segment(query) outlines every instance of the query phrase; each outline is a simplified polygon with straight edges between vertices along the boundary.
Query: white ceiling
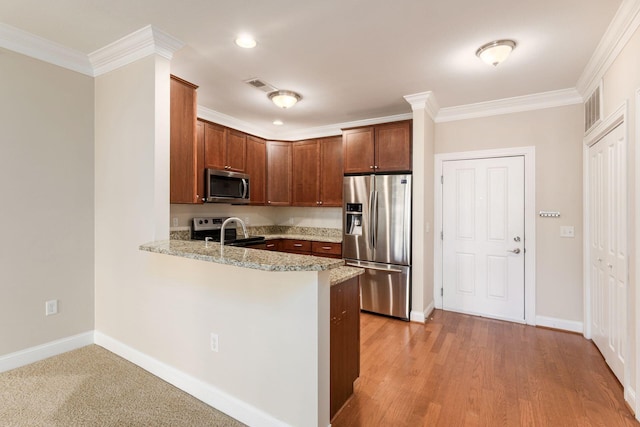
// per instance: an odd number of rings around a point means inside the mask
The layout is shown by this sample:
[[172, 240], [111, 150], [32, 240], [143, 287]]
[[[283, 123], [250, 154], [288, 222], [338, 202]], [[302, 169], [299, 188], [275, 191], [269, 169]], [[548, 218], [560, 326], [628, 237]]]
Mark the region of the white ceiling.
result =
[[[267, 130], [275, 130], [272, 121], [280, 118], [286, 123], [280, 130], [287, 131], [411, 112], [402, 96], [431, 90], [442, 108], [576, 87], [577, 81], [623, 0], [452, 0], [446, 1], [420, 0], [187, 0], [0, 0], [0, 21], [87, 54], [150, 24], [187, 44], [173, 56], [172, 73], [198, 85], [198, 104]], [[475, 55], [476, 48], [487, 42], [499, 38], [512, 38], [519, 44], [508, 61], [495, 69], [481, 62]], [[280, 110], [267, 99], [266, 94], [242, 82], [255, 76], [279, 88], [298, 91], [305, 98], [291, 110]], [[239, 49], [234, 43], [235, 36], [242, 32], [252, 33], [259, 42], [254, 50]]]

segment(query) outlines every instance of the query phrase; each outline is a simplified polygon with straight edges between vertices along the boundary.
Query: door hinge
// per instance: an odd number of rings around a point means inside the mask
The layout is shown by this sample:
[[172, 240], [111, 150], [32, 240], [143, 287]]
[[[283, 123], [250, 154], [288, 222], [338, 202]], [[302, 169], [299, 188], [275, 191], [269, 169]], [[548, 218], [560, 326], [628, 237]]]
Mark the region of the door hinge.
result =
[[443, 288], [441, 288], [441, 296], [443, 296]]
[[443, 231], [441, 231], [440, 236], [441, 236], [441, 240], [443, 240]]
[[441, 175], [441, 184], [443, 184], [444, 180], [443, 179], [443, 175]]

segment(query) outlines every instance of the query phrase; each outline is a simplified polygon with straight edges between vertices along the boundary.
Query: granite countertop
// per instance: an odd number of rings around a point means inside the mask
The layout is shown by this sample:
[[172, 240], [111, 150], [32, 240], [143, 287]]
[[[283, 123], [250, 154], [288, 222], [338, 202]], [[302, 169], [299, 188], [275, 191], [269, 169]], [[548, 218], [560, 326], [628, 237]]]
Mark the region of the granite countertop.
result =
[[341, 283], [345, 281], [363, 274], [365, 270], [362, 268], [347, 266], [344, 266], [336, 268], [330, 270], [330, 282], [331, 286]]
[[319, 235], [297, 234], [276, 234], [274, 233], [270, 234], [266, 233], [262, 235], [267, 239], [265, 240], [286, 239], [301, 240], [310, 241], [314, 241], [332, 243], [342, 243], [342, 237], [326, 236]]
[[165, 240], [143, 244], [139, 248], [140, 250], [223, 264], [269, 271], [320, 271], [334, 269], [344, 265], [344, 260], [306, 255], [301, 255], [239, 247], [226, 246], [222, 249], [220, 243], [210, 242], [206, 244], [202, 241], [170, 240]]

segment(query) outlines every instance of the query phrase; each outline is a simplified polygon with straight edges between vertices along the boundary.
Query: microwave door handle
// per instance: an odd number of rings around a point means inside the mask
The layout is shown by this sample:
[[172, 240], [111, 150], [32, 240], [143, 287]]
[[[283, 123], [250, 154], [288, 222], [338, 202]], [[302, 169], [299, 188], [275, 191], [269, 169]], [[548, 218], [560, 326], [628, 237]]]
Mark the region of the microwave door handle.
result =
[[242, 179], [243, 190], [242, 197], [244, 199], [248, 198], [248, 180], [246, 179]]

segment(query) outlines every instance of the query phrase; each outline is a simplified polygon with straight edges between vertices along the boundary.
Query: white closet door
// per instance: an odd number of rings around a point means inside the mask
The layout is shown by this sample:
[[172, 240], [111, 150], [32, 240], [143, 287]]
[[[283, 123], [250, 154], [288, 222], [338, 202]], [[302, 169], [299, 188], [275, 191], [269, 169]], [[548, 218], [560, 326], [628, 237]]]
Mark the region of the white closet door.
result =
[[589, 220], [590, 242], [589, 250], [592, 336], [594, 342], [621, 383], [623, 383], [626, 345], [627, 257], [627, 225], [626, 221], [627, 201], [626, 141], [623, 126], [618, 126], [589, 149]]
[[443, 162], [443, 309], [524, 323], [524, 156], [481, 159]]

